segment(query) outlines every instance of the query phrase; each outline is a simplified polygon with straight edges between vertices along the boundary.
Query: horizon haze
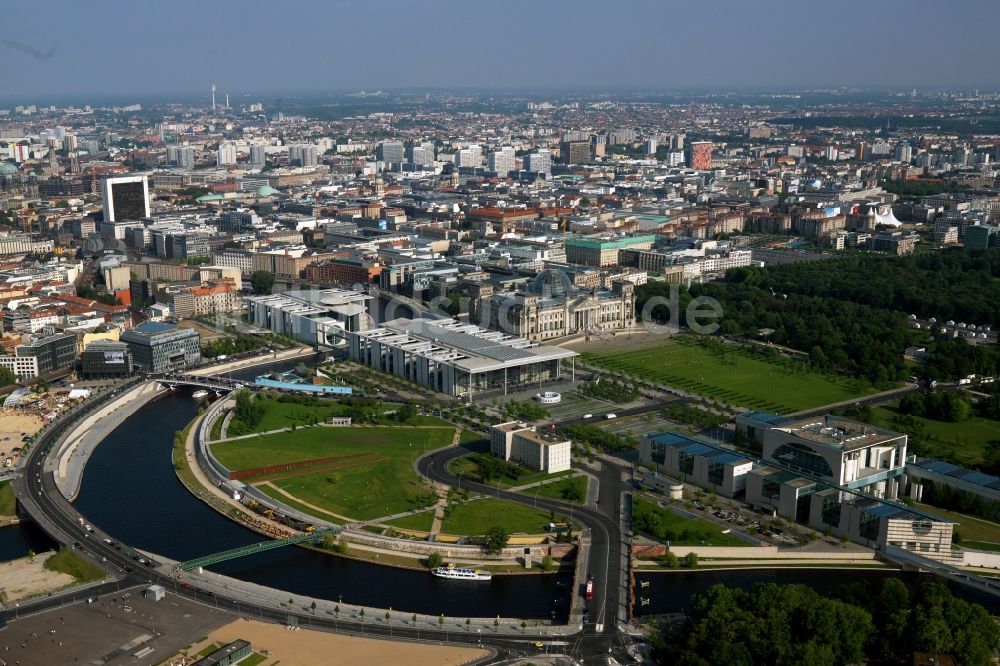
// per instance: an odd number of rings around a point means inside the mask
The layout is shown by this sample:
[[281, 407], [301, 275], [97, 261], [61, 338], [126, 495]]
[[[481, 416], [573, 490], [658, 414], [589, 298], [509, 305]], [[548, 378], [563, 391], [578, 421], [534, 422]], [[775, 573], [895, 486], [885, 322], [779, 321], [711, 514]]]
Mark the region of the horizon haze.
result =
[[161, 95], [194, 93], [217, 83], [220, 94], [301, 93], [408, 88], [509, 89], [637, 89], [841, 87], [882, 88], [1000, 87], [995, 61], [1000, 57], [1000, 42], [994, 38], [1000, 5], [984, 0], [947, 4], [947, 13], [931, 0], [806, 4], [782, 0], [709, 0], [697, 4], [632, 0], [610, 8], [595, 1], [530, 3], [519, 0], [496, 6], [445, 0], [431, 4], [387, 0], [359, 3], [305, 0], [278, 11], [273, 4], [254, 1], [127, 3], [106, 0], [84, 3], [61, 1], [11, 4], [5, 7], [6, 96], [59, 95]]

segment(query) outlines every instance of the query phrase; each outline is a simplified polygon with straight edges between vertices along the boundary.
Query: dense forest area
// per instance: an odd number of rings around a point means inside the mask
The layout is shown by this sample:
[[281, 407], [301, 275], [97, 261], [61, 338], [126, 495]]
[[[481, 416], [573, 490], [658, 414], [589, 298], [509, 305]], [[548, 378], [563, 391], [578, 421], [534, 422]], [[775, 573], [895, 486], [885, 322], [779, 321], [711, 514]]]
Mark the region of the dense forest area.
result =
[[[731, 337], [761, 340], [761, 329], [772, 329], [766, 340], [806, 352], [817, 369], [834, 370], [865, 378], [877, 385], [902, 380], [912, 372], [905, 367], [902, 354], [907, 346], [929, 343], [928, 331], [913, 329], [906, 320], [908, 315], [1000, 327], [1000, 248], [976, 252], [956, 251], [901, 257], [854, 255], [827, 260], [734, 269], [728, 272], [726, 281], [693, 285], [679, 297], [682, 312], [692, 297], [705, 296], [716, 299], [723, 307], [720, 332]], [[973, 346], [960, 339], [936, 344], [932, 360], [920, 372], [932, 379], [952, 379], [973, 373], [991, 375], [1000, 374], [1000, 353], [993, 347]], [[669, 298], [670, 284], [651, 282], [637, 288], [637, 307], [641, 312], [651, 297]], [[668, 322], [670, 314], [664, 306], [650, 308], [651, 319]]]
[[824, 261], [812, 261], [770, 266], [763, 269], [753, 268], [734, 269], [729, 277], [730, 281], [790, 294], [825, 297], [916, 315], [923, 319], [935, 317], [940, 323], [950, 319], [972, 324], [1000, 327], [1000, 247], [986, 251], [967, 251], [960, 249], [898, 257], [867, 254], [851, 254]]
[[835, 595], [824, 595], [804, 585], [757, 584], [747, 591], [716, 585], [695, 596], [687, 627], [680, 633], [669, 631], [658, 641], [653, 654], [656, 663], [675, 666], [708, 666], [712, 664], [747, 666], [754, 664], [833, 666], [848, 664], [911, 664], [914, 651], [953, 656], [963, 666], [985, 666], [991, 663], [993, 650], [1000, 648], [1000, 630], [984, 607], [956, 598], [942, 583], [925, 583], [912, 592], [898, 578], [886, 577], [878, 589], [860, 582], [842, 587]]

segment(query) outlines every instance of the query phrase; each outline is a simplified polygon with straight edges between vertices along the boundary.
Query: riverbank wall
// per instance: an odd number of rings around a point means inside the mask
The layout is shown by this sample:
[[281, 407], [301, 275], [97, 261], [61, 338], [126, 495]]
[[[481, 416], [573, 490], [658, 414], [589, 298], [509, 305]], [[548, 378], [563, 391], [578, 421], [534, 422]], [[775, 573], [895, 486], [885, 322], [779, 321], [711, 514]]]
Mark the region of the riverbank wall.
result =
[[91, 454], [98, 444], [120, 424], [145, 404], [167, 391], [156, 382], [150, 381], [126, 391], [79, 422], [64, 438], [54, 456], [50, 456], [47, 464], [55, 466], [55, 478], [57, 486], [62, 494], [71, 501], [75, 500], [80, 488], [83, 472]]

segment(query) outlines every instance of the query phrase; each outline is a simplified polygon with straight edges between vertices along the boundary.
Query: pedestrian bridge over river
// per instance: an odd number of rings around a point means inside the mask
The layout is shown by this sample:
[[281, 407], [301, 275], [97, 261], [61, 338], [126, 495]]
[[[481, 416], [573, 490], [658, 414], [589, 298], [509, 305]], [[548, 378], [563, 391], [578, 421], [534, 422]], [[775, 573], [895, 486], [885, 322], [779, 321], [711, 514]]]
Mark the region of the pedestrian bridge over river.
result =
[[328, 535], [335, 535], [343, 529], [338, 527], [318, 530], [312, 532], [300, 534], [291, 537], [260, 542], [208, 555], [177, 564], [178, 568], [184, 571], [191, 571], [222, 562], [296, 544], [319, 541]]

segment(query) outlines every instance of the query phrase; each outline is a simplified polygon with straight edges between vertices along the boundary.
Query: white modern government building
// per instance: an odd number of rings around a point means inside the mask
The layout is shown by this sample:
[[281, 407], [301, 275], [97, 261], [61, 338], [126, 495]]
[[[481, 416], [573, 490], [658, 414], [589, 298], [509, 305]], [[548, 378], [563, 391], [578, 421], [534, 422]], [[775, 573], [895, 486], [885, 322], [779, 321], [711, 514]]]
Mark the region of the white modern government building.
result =
[[552, 433], [540, 432], [521, 421], [512, 421], [492, 426], [490, 432], [491, 454], [506, 461], [513, 461], [530, 468], [549, 474], [569, 470], [571, 465], [571, 441]]
[[367, 302], [371, 298], [364, 293], [337, 289], [303, 291], [293, 290], [274, 295], [251, 297], [247, 299], [248, 322], [256, 326], [267, 329], [277, 334], [292, 337], [306, 344], [313, 345], [337, 346], [344, 344], [345, 332], [360, 331], [368, 328], [370, 318], [367, 312]]
[[646, 434], [640, 441], [640, 460], [656, 471], [728, 497], [738, 497], [755, 508], [771, 512], [786, 519], [875, 548], [895, 547], [937, 560], [956, 564], [963, 556], [950, 548], [954, 523], [894, 502], [905, 485], [907, 435], [837, 416], [793, 420], [764, 412], [750, 412], [736, 417], [737, 431], [761, 446], [762, 456], [756, 460], [723, 445], [668, 432]]
[[384, 323], [373, 330], [347, 331], [348, 349], [351, 359], [382, 371], [400, 376], [448, 395], [472, 397], [475, 393], [491, 390], [506, 391], [539, 386], [542, 382], [562, 378], [564, 371], [562, 360], [570, 359], [570, 376], [574, 371], [573, 361], [578, 353], [560, 347], [543, 344], [449, 319], [401, 319]]

